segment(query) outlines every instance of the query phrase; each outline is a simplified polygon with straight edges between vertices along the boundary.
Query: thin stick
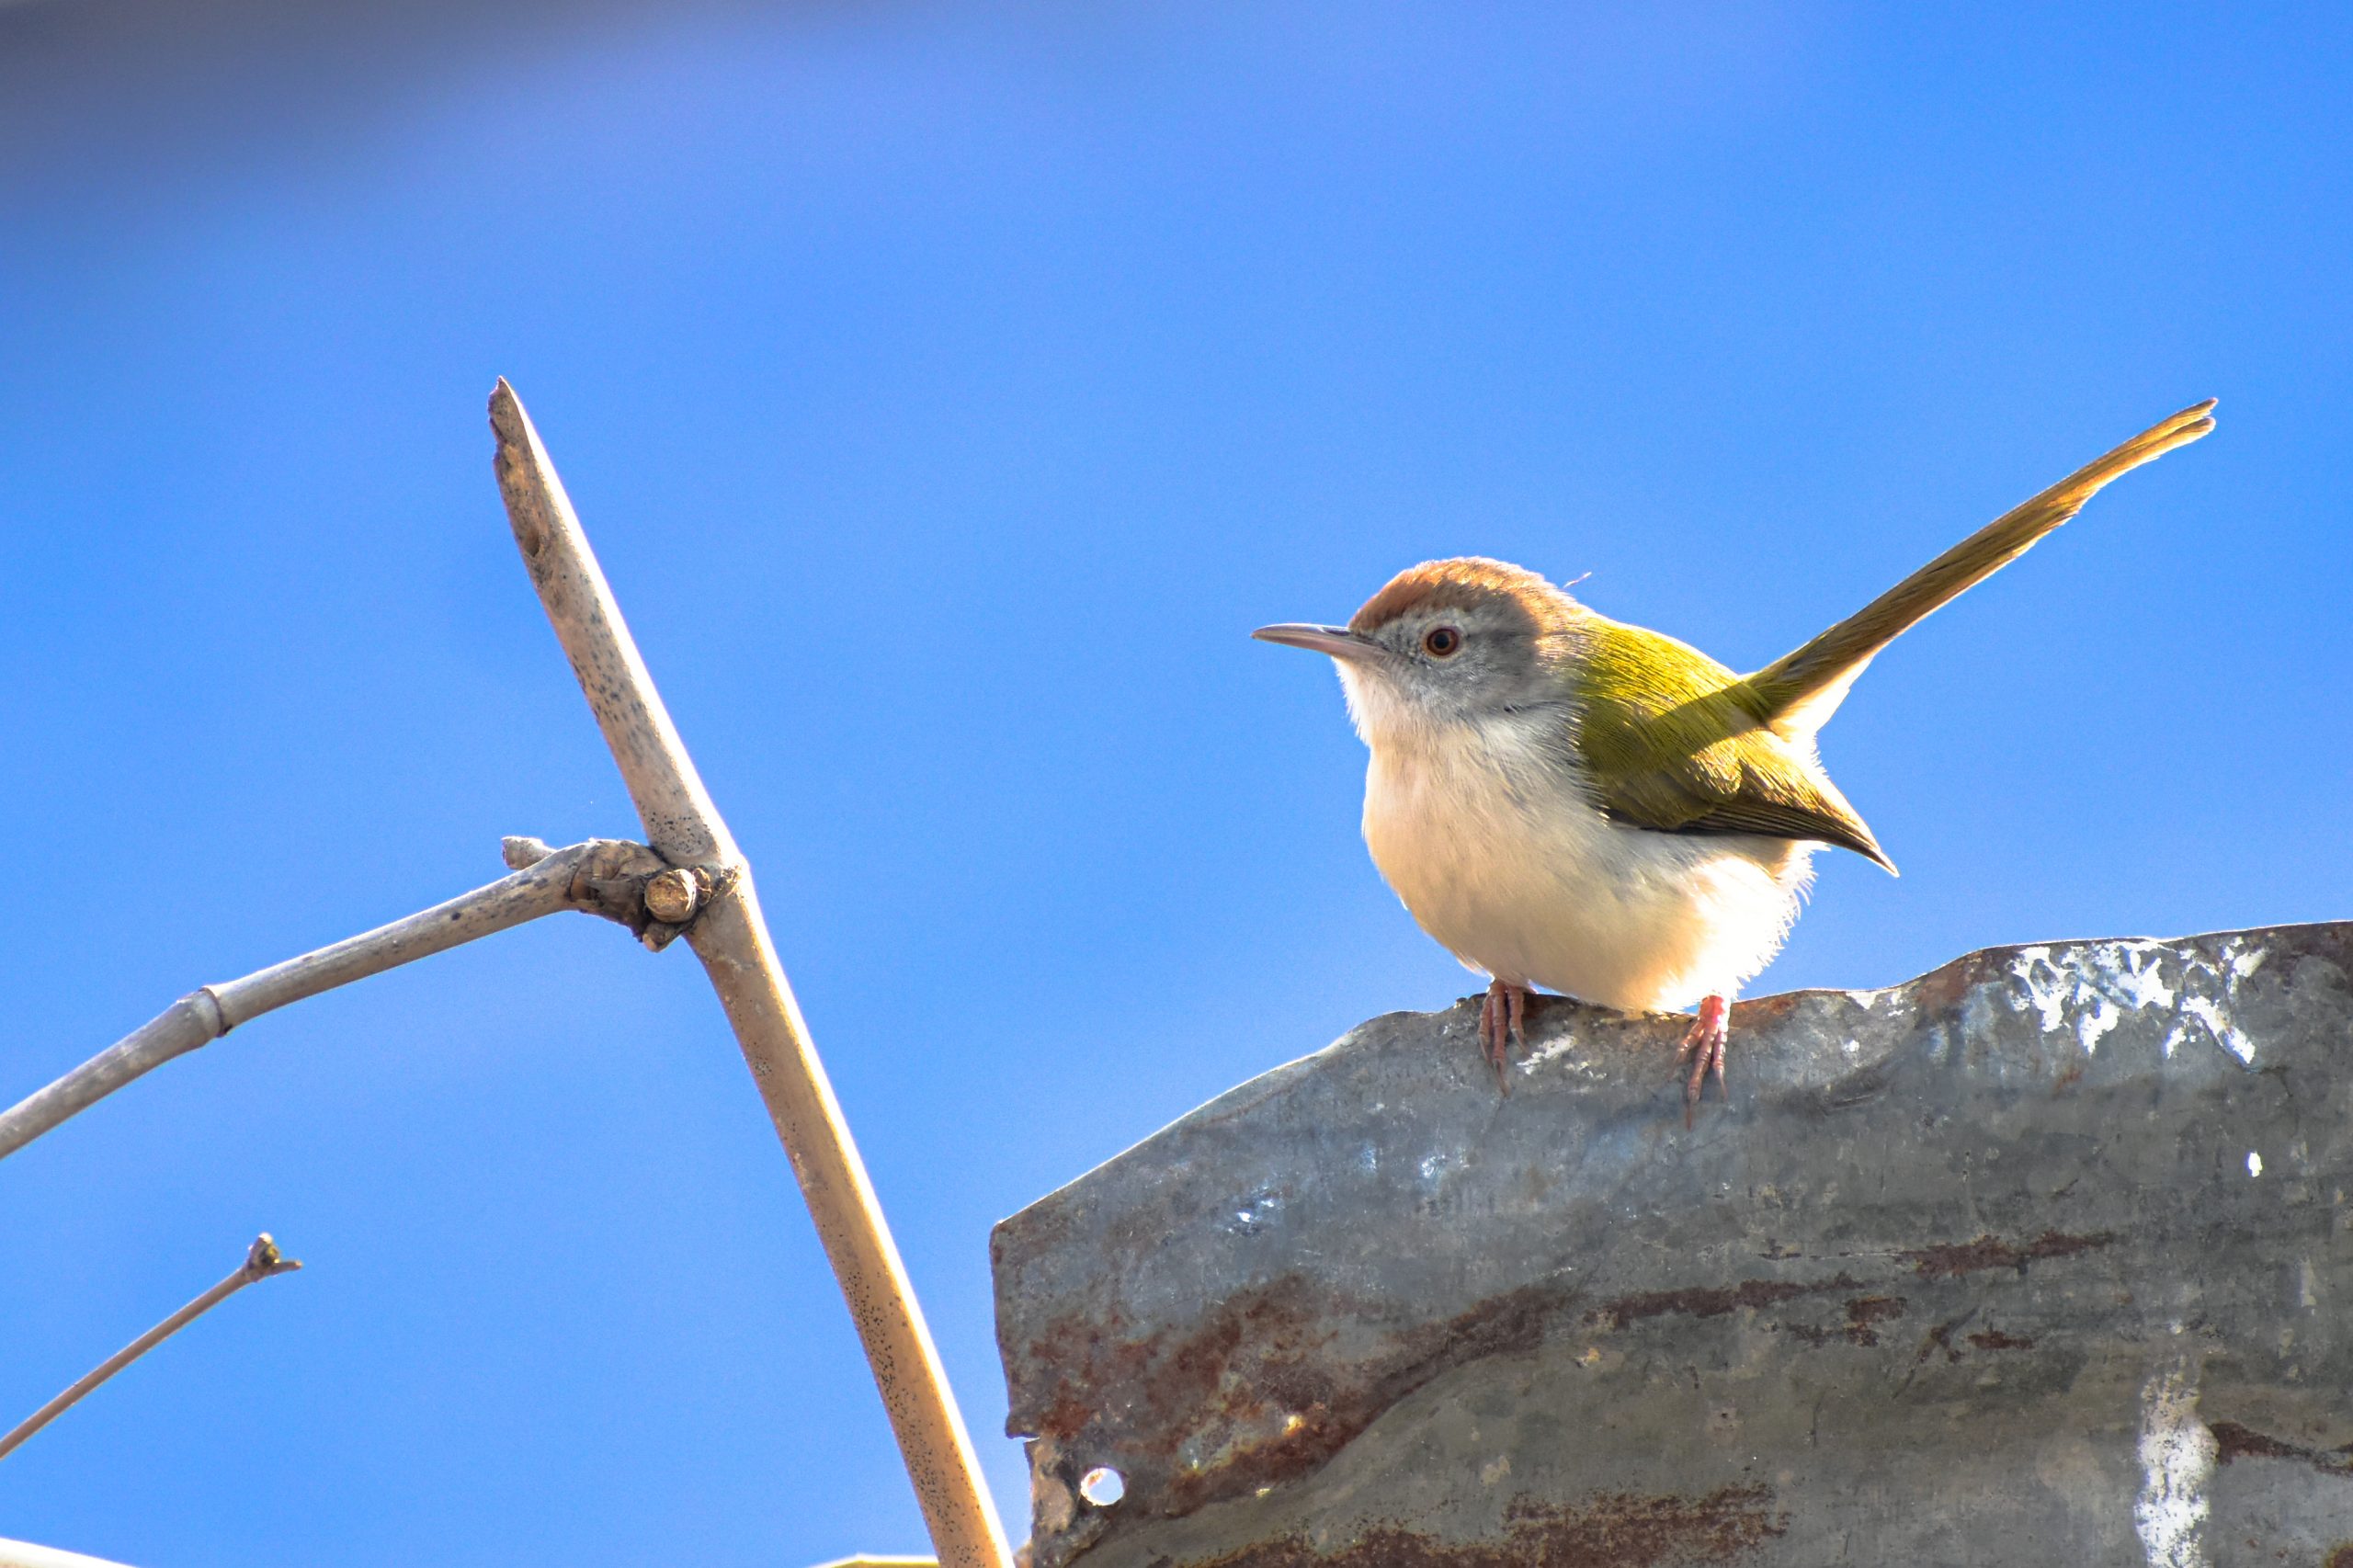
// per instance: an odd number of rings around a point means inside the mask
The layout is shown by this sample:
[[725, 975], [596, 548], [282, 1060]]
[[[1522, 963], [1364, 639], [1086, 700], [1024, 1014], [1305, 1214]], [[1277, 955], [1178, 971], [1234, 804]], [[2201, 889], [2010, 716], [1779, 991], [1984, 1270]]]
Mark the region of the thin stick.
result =
[[641, 903], [643, 890], [666, 865], [641, 844], [595, 839], [551, 852], [533, 840], [510, 839], [506, 842], [515, 874], [399, 921], [231, 982], [201, 987], [97, 1055], [0, 1114], [0, 1160], [159, 1065], [216, 1040], [242, 1022], [318, 994], [561, 910], [580, 909], [627, 923], [658, 946], [663, 928], [649, 921]]
[[518, 548], [655, 848], [676, 866], [696, 868], [718, 890], [686, 937], [709, 973], [793, 1167], [865, 1349], [941, 1563], [947, 1568], [1008, 1568], [1010, 1555], [965, 1428], [881, 1208], [775, 952], [749, 872], [670, 720], [539, 437], [511, 388], [501, 379], [490, 401], [497, 477]]
[[244, 1262], [231, 1274], [94, 1369], [0, 1438], [0, 1458], [6, 1457], [65, 1410], [166, 1338], [237, 1291], [258, 1280], [301, 1268], [300, 1261], [282, 1257], [271, 1236], [265, 1232], [253, 1243]]

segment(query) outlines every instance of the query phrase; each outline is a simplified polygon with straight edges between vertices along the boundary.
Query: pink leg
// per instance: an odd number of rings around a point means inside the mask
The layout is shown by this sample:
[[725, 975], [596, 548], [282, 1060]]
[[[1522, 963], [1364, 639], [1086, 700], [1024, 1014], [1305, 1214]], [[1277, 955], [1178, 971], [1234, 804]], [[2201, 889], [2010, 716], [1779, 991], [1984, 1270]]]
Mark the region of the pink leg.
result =
[[1511, 1043], [1516, 1040], [1524, 1043], [1524, 1014], [1528, 993], [1525, 988], [1494, 979], [1482, 1003], [1480, 1027], [1483, 1056], [1496, 1074], [1499, 1090], [1507, 1096], [1509, 1088], [1506, 1076]]
[[1711, 1069], [1728, 1101], [1729, 1094], [1724, 1076], [1724, 1065], [1729, 1029], [1729, 1000], [1722, 994], [1711, 994], [1701, 1000], [1696, 1020], [1677, 1050], [1677, 1066], [1688, 1057], [1691, 1060], [1690, 1072], [1685, 1086], [1687, 1129], [1694, 1123], [1696, 1108], [1706, 1077]]

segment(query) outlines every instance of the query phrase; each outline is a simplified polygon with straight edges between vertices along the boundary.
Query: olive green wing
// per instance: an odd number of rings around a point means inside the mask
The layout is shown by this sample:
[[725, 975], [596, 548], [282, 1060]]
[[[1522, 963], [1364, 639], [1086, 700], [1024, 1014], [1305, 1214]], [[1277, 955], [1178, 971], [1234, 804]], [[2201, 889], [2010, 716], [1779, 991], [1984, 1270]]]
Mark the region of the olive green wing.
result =
[[1865, 665], [1895, 636], [2015, 558], [2078, 512], [2093, 494], [2121, 474], [2212, 430], [2211, 399], [2162, 421], [1986, 526], [1852, 616], [1773, 664], [1744, 678], [1674, 638], [1593, 617], [1588, 624], [1577, 747], [1600, 806], [1612, 816], [1644, 828], [1680, 833], [1750, 833], [1823, 842], [1854, 850], [1894, 871], [1869, 828], [1823, 772], [1812, 753], [1812, 740]]
[[1672, 637], [1595, 617], [1587, 623], [1579, 691], [1578, 751], [1598, 803], [1608, 814], [1639, 827], [1686, 834], [1750, 834], [1824, 843], [1857, 851], [1893, 872], [1894, 869], [1869, 828], [1809, 754], [1768, 727], [1762, 701], [1746, 680]]

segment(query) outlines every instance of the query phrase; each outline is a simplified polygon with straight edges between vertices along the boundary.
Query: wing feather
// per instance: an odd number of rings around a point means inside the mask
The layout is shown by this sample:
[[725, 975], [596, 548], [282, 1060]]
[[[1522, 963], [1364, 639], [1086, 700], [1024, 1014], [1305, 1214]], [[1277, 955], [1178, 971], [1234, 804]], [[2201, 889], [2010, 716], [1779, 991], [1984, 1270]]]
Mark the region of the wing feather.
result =
[[1861, 610], [1768, 666], [1745, 677], [1673, 638], [1592, 615], [1579, 625], [1580, 687], [1577, 747], [1599, 808], [1620, 821], [1656, 831], [1690, 834], [1755, 834], [1850, 848], [1894, 872], [1870, 829], [1822, 771], [1812, 738], [1874, 654], [1902, 631], [2004, 565], [2075, 514], [2097, 490], [2125, 472], [2212, 430], [2211, 399], [2159, 423], [2014, 509], [1941, 555]]
[[1755, 691], [1735, 673], [1673, 638], [1594, 616], [1587, 628], [1579, 708], [1579, 748], [1600, 808], [1620, 821], [1658, 831], [1691, 834], [1748, 834], [1824, 843], [1853, 850], [1894, 870], [1869, 827], [1831, 782], [1812, 755], [1765, 724]]

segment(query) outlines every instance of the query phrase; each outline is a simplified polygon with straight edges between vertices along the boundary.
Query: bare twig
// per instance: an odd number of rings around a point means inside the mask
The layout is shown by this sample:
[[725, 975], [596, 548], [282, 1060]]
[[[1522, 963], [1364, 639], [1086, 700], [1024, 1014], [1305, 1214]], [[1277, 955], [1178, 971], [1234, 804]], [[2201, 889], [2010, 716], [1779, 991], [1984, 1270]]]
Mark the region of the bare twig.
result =
[[208, 1043], [245, 1021], [294, 1002], [550, 914], [572, 908], [598, 914], [628, 925], [651, 945], [661, 946], [676, 929], [650, 920], [643, 904], [644, 889], [667, 865], [641, 844], [595, 839], [551, 852], [535, 840], [508, 839], [506, 854], [516, 873], [424, 912], [231, 982], [201, 987], [88, 1062], [0, 1114], [0, 1158], [4, 1158], [80, 1111], [165, 1062]]
[[490, 402], [497, 477], [518, 548], [655, 848], [671, 865], [694, 870], [706, 896], [687, 937], [710, 974], [789, 1157], [861, 1338], [941, 1563], [949, 1568], [1006, 1568], [1010, 1556], [964, 1426], [881, 1209], [773, 948], [749, 871], [671, 722], [543, 447], [512, 389], [502, 379]]
[[253, 1243], [244, 1262], [223, 1279], [143, 1334], [56, 1396], [0, 1439], [0, 1458], [6, 1457], [65, 1410], [166, 1338], [237, 1291], [260, 1279], [301, 1268], [300, 1261], [282, 1257], [272, 1237], [265, 1232]]

